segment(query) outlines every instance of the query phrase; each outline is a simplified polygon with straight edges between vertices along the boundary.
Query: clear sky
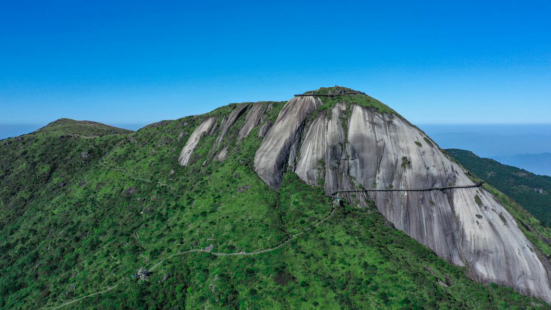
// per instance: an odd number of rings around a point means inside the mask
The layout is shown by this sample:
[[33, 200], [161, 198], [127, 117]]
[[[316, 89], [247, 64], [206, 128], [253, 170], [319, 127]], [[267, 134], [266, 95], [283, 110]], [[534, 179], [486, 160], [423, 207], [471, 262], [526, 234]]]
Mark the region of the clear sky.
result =
[[3, 0], [0, 5], [0, 123], [46, 123], [62, 117], [93, 120], [114, 124], [145, 123], [203, 113], [232, 102], [290, 99], [294, 94], [324, 86], [342, 85], [363, 91], [386, 103], [415, 123], [551, 123], [551, 1], [517, 1], [161, 1], [45, 1]]

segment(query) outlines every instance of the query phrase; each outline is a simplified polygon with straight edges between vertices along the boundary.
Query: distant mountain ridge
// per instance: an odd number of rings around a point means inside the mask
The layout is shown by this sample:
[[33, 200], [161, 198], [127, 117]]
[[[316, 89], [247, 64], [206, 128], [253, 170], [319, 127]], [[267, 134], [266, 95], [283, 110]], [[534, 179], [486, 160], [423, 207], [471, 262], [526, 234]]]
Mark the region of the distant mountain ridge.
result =
[[551, 124], [543, 124], [539, 125], [529, 124], [500, 124], [488, 125], [470, 124], [456, 125], [452, 124], [444, 125], [425, 124], [418, 126], [423, 130], [443, 148], [447, 149], [452, 148], [468, 150], [475, 152], [476, 154], [485, 158], [494, 158], [494, 156], [511, 156], [521, 154], [537, 154], [547, 152], [551, 152]]
[[523, 154], [507, 156], [492, 156], [491, 158], [496, 160], [504, 164], [513, 166], [528, 170], [536, 174], [542, 175], [551, 176], [551, 153], [549, 152], [538, 154]]
[[124, 129], [92, 121], [88, 121], [82, 120], [80, 121], [66, 118], [62, 118], [50, 123], [44, 127], [40, 128], [37, 132], [65, 135], [76, 135], [92, 137], [93, 136], [100, 136], [114, 134], [127, 134], [133, 132], [130, 130]]
[[462, 165], [482, 179], [488, 182], [507, 195], [515, 200], [538, 219], [547, 225], [551, 227], [551, 177], [538, 175], [520, 168], [502, 164], [493, 159], [482, 158], [469, 151], [454, 149], [445, 150], [458, 161]]

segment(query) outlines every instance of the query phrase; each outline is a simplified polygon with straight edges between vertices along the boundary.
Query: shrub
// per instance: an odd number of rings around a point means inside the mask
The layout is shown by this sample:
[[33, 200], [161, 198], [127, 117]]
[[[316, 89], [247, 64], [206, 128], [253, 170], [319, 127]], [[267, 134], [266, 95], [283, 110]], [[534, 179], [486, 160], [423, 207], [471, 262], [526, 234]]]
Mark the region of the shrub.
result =
[[402, 162], [401, 166], [403, 169], [410, 168], [411, 168], [411, 161], [407, 158], [409, 157], [404, 156], [403, 158], [402, 156]]
[[430, 146], [433, 147], [434, 145], [430, 139], [426, 137], [424, 137], [424, 141]]

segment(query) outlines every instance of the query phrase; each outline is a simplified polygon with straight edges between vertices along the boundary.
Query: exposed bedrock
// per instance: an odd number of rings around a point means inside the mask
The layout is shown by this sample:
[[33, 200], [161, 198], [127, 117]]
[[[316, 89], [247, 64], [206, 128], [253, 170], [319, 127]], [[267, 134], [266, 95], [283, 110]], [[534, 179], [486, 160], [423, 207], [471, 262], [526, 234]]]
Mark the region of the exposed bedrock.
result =
[[[309, 115], [320, 103], [312, 97], [300, 97], [289, 101], [266, 136], [255, 157], [255, 168], [258, 174], [266, 183], [275, 188], [279, 187], [283, 170], [288, 169], [295, 171], [300, 178], [309, 184], [323, 187], [328, 195], [340, 190], [361, 189], [414, 189], [473, 184], [466, 173], [419, 130], [397, 115], [384, 114], [355, 105], [338, 104], [326, 113], [321, 111], [308, 125], [304, 124]], [[488, 192], [481, 188], [424, 192], [371, 192], [369, 198], [374, 199], [380, 212], [399, 229], [433, 250], [437, 254], [455, 265], [468, 267], [471, 278], [484, 283], [496, 283], [513, 287], [519, 292], [551, 302], [548, 262], [544, 264], [507, 210]], [[343, 196], [351, 201], [358, 198]]]
[[258, 136], [262, 138], [266, 136], [267, 133], [271, 127], [273, 125], [271, 121], [267, 121], [261, 126], [258, 132]]
[[216, 118], [212, 117], [206, 119], [198, 126], [196, 128], [193, 132], [190, 137], [187, 141], [181, 152], [178, 160], [181, 165], [187, 166], [195, 149], [200, 141], [201, 137], [212, 130], [215, 124]]
[[[224, 139], [224, 138], [230, 129], [239, 117], [246, 111], [249, 106], [248, 104], [241, 104], [234, 109], [227, 118], [225, 118], [222, 122], [219, 135], [216, 142], [215, 149], [219, 149], [218, 148]], [[253, 108], [255, 107], [254, 105]]]
[[266, 135], [255, 156], [254, 163], [255, 170], [262, 180], [274, 188], [279, 188], [281, 181], [284, 167], [287, 162], [292, 151], [296, 150], [306, 118], [317, 107], [321, 105], [321, 101], [317, 98], [308, 96], [304, 97], [296, 97], [289, 101], [282, 109], [277, 119]]
[[249, 110], [245, 120], [245, 123], [240, 130], [238, 140], [239, 141], [247, 137], [250, 133], [256, 126], [260, 124], [264, 114], [269, 105], [270, 104], [264, 103], [254, 103]]
[[[179, 160], [181, 165], [186, 166], [190, 163], [193, 153], [204, 135], [216, 136], [215, 142], [211, 146], [210, 150], [207, 156], [209, 160], [224, 161], [228, 155], [229, 145], [233, 144], [247, 137], [253, 129], [260, 126], [259, 131], [265, 130], [271, 126], [270, 122], [264, 121], [265, 113], [269, 111], [270, 107], [269, 103], [260, 102], [262, 103], [244, 104], [236, 105], [230, 113], [221, 119], [213, 117], [205, 119], [199, 126], [197, 126], [183, 148], [180, 155]], [[235, 130], [232, 129], [241, 117], [245, 117], [244, 124]], [[182, 133], [179, 138], [184, 134]]]

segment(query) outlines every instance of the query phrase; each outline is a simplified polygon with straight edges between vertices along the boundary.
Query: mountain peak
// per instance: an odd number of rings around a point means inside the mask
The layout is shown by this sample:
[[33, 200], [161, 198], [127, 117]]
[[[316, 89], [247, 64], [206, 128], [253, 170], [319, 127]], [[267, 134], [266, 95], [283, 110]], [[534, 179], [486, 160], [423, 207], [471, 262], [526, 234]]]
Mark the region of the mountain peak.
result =
[[44, 133], [66, 135], [91, 136], [100, 136], [112, 134], [127, 134], [132, 132], [132, 131], [108, 125], [102, 123], [84, 120], [82, 121], [66, 118], [61, 118], [53, 122], [52, 122], [38, 130], [39, 133]]
[[[496, 308], [504, 304], [513, 308], [546, 307], [542, 302], [493, 285], [478, 285], [471, 280], [512, 287], [522, 294], [551, 301], [548, 260], [550, 232], [533, 224], [538, 222], [489, 186], [475, 187], [468, 174], [421, 131], [367, 95], [352, 94], [296, 96], [284, 104], [269, 102], [230, 104], [209, 113], [150, 125], [131, 135], [97, 136], [121, 129], [94, 122], [60, 119], [41, 129], [32, 139], [9, 139], [0, 148], [0, 241], [0, 265], [7, 267], [0, 274], [0, 308], [55, 308], [70, 304], [78, 308], [109, 308], [118, 304], [136, 307], [166, 308], [168, 303], [183, 308], [187, 304], [221, 305], [227, 308], [269, 308], [279, 304], [303, 307], [322, 304], [329, 308], [376, 308], [404, 304], [415, 309], [427, 304], [434, 308]], [[323, 88], [320, 92], [350, 91], [346, 88]], [[43, 252], [45, 242], [62, 250]], [[193, 288], [174, 294], [174, 287]], [[356, 294], [348, 294], [350, 285], [358, 287]], [[97, 258], [94, 264], [86, 264], [91, 256]], [[204, 283], [214, 283], [217, 292]], [[146, 295], [139, 293], [147, 285]], [[37, 268], [17, 268], [32, 265]]]
[[360, 91], [341, 86], [334, 86], [332, 87], [322, 87], [316, 90], [304, 92], [303, 94], [296, 94], [295, 97], [308, 97], [312, 96], [320, 99], [322, 103], [315, 109], [327, 110], [332, 108], [336, 105], [340, 103], [348, 105], [357, 105], [366, 108], [373, 109], [381, 113], [400, 116], [400, 115], [388, 106], [380, 101]]
[[365, 95], [365, 93], [350, 88], [334, 85], [336, 86], [330, 87], [320, 87], [319, 89], [312, 91], [308, 91], [301, 95], [317, 95], [321, 96], [330, 95], [339, 95], [354, 94], [358, 94]]

